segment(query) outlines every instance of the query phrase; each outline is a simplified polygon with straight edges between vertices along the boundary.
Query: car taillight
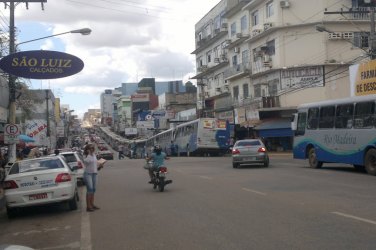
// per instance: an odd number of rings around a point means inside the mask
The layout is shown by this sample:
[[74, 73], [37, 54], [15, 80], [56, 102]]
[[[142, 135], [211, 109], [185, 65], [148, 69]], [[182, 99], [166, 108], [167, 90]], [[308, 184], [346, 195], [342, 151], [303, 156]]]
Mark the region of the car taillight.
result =
[[160, 167], [159, 170], [160, 172], [165, 173], [167, 172], [167, 168], [165, 167]]
[[71, 181], [71, 175], [67, 173], [62, 173], [58, 174], [58, 175], [55, 180], [55, 183], [58, 183]]
[[78, 161], [77, 164], [78, 168], [82, 169], [83, 167], [83, 165], [81, 161]]
[[232, 151], [232, 155], [240, 154], [240, 151], [237, 149], [233, 149]]
[[262, 147], [258, 149], [258, 152], [266, 152], [266, 148], [264, 147]]
[[18, 188], [18, 187], [17, 183], [13, 180], [8, 180], [10, 181], [5, 181], [3, 184], [3, 188], [6, 189], [14, 189]]

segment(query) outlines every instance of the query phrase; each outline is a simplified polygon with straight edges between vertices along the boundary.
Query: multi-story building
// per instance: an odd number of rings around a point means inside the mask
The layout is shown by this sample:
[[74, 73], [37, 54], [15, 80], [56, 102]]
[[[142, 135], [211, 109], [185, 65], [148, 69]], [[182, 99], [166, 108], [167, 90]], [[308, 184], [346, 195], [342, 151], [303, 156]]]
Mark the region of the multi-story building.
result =
[[[212, 23], [209, 17], [218, 15], [224, 7], [221, 17], [228, 28], [226, 37], [220, 39], [225, 41], [223, 48], [229, 62], [224, 68], [223, 73], [224, 77], [218, 85], [222, 92], [213, 92], [212, 85], [218, 67], [222, 67], [218, 60], [203, 69], [199, 59], [213, 51], [213, 45], [208, 46], [204, 43], [198, 43], [195, 50], [198, 74], [195, 78], [203, 81], [201, 96], [205, 104], [203, 108], [210, 111], [205, 113], [218, 117], [227, 118], [221, 110], [228, 106], [226, 111], [238, 129], [242, 126], [247, 127], [241, 137], [253, 135], [253, 131], [248, 128], [254, 128], [259, 136], [272, 139], [275, 144], [289, 144], [290, 142], [283, 139], [292, 135], [287, 117], [295, 110], [296, 106], [302, 103], [346, 97], [350, 95], [349, 66], [367, 57], [368, 42], [370, 21], [368, 13], [354, 13], [338, 15], [325, 15], [325, 11], [339, 11], [345, 7], [352, 10], [358, 10], [358, 0], [329, 1], [289, 0], [284, 1], [266, 0], [223, 0], [205, 16], [207, 21], [200, 20], [196, 25], [196, 41], [201, 39], [200, 34], [205, 31], [209, 34], [216, 29], [215, 17]], [[224, 93], [231, 96], [231, 102], [223, 100]], [[325, 30], [329, 32], [318, 32]]]
[[121, 95], [120, 91], [107, 89], [100, 96], [100, 101], [101, 115], [102, 123], [110, 126], [113, 124], [114, 116], [116, 115], [114, 109], [114, 103], [116, 103], [116, 99]]

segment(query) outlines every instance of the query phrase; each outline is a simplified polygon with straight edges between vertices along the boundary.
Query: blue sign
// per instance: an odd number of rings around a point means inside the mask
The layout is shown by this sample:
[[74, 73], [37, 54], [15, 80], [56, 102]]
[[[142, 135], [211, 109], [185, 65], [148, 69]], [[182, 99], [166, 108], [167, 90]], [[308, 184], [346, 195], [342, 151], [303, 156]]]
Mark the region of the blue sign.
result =
[[20, 77], [34, 79], [52, 79], [61, 78], [76, 74], [82, 70], [84, 66], [83, 61], [78, 57], [62, 52], [42, 50], [37, 50], [33, 51], [28, 51], [15, 53], [5, 57], [0, 60], [0, 69], [10, 74]]

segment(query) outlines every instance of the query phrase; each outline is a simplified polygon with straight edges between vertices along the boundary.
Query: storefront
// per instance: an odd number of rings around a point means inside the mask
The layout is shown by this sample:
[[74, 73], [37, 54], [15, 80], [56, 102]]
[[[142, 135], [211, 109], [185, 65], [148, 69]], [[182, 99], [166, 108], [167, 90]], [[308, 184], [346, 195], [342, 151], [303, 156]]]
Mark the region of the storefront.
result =
[[255, 129], [259, 137], [262, 138], [266, 146], [269, 151], [288, 151], [292, 149], [293, 136], [293, 132], [291, 129], [291, 120], [287, 118], [281, 118], [275, 119], [270, 120], [262, 121], [262, 123], [256, 126]]

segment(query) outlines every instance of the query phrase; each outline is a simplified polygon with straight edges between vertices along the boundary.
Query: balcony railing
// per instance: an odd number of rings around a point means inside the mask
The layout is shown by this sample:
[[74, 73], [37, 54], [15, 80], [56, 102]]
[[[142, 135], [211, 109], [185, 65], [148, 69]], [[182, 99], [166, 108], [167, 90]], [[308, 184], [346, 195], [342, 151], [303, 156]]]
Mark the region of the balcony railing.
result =
[[249, 74], [250, 74], [251, 70], [250, 63], [245, 63], [243, 64], [239, 64], [235, 65], [232, 67], [228, 69], [224, 72], [224, 77], [225, 79], [239, 77]]
[[[343, 15], [347, 18], [345, 19], [356, 20], [370, 20], [370, 14], [368, 13], [344, 13]], [[369, 8], [365, 7], [355, 7], [357, 8], [352, 8], [351, 11], [369, 11]]]
[[261, 97], [251, 98], [247, 98], [239, 100], [238, 99], [234, 99], [234, 107], [251, 107], [254, 109], [267, 108], [280, 107], [279, 96], [269, 96], [267, 97]]

